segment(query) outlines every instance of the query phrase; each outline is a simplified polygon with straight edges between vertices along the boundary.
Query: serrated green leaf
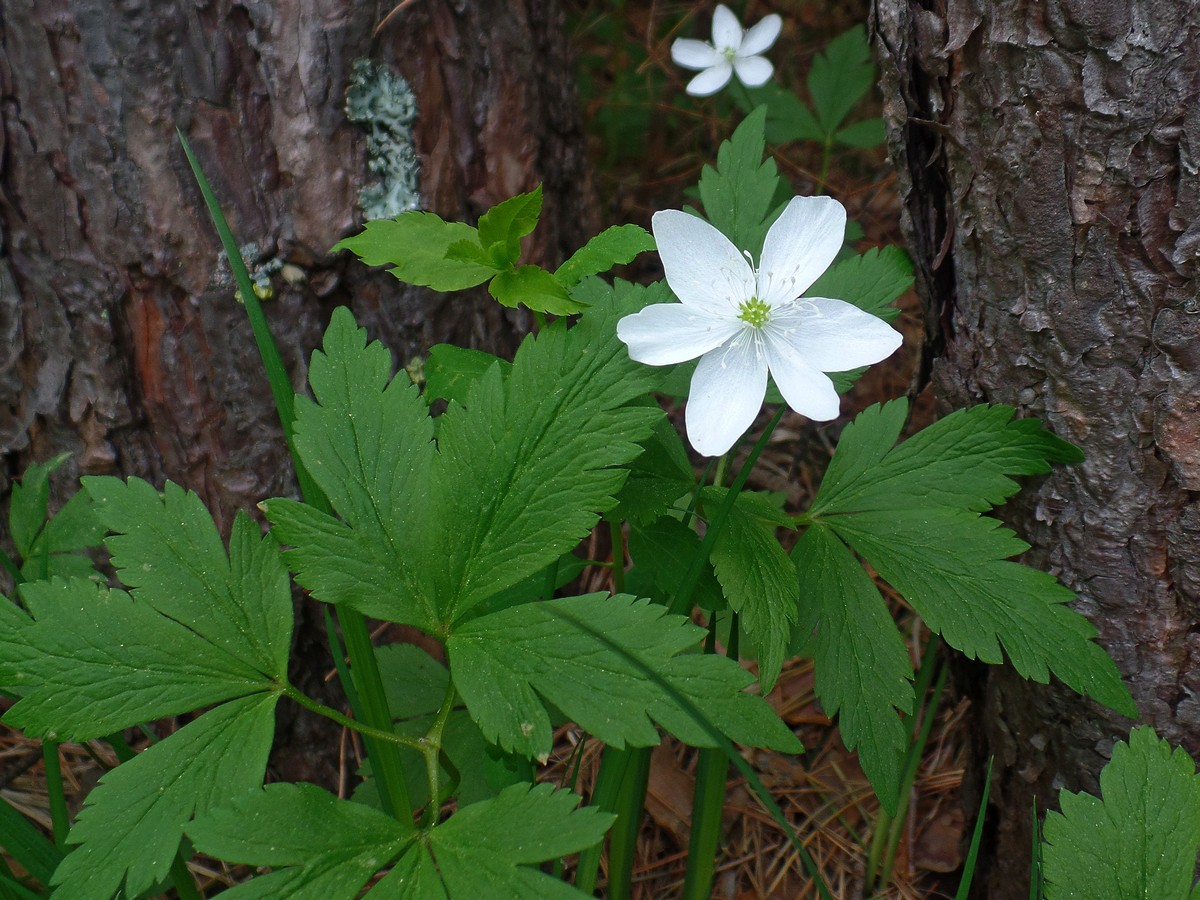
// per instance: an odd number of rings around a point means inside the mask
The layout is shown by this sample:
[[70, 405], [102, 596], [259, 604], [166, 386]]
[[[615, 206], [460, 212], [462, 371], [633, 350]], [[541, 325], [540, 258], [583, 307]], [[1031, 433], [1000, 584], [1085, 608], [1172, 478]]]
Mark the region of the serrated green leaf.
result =
[[773, 158], [763, 161], [766, 108], [760, 108], [746, 116], [729, 140], [722, 143], [719, 149], [716, 168], [704, 166], [698, 187], [706, 218], [710, 223], [729, 238], [739, 250], [749, 251], [756, 260], [760, 256], [765, 235], [778, 209], [774, 201], [781, 181]]
[[554, 791], [550, 785], [515, 785], [491, 800], [464, 807], [416, 843], [392, 818], [365, 806], [338, 799], [313, 785], [275, 784], [191, 825], [187, 831], [202, 852], [230, 861], [276, 869], [226, 892], [225, 897], [303, 900], [353, 900], [374, 874], [394, 862], [391, 873], [367, 892], [366, 897], [467, 898], [494, 896], [536, 897], [583, 896], [571, 886], [526, 867], [573, 853], [599, 842], [614, 817], [591, 807], [576, 811], [580, 799], [568, 791]]
[[868, 149], [880, 146], [886, 141], [886, 134], [883, 119], [876, 117], [857, 122], [838, 131], [834, 137], [835, 141], [846, 146], [862, 149]]
[[[46, 524], [44, 531], [40, 538], [48, 543], [51, 555], [71, 551], [89, 549], [100, 546], [106, 528], [96, 515], [89, 495], [84, 491], [76, 491]], [[35, 556], [39, 549], [37, 541], [32, 552]]]
[[11, 492], [9, 516], [10, 533], [19, 556], [24, 560], [33, 556], [34, 544], [47, 520], [49, 495], [49, 476], [70, 457], [70, 453], [63, 453], [44, 463], [29, 465], [23, 475], [21, 481], [14, 484]]
[[495, 274], [495, 267], [460, 259], [447, 259], [447, 252], [452, 245], [462, 241], [478, 243], [478, 230], [462, 223], [446, 222], [434, 213], [411, 211], [394, 218], [368, 221], [360, 234], [340, 241], [331, 250], [351, 250], [368, 266], [391, 265], [390, 273], [403, 282], [426, 286], [441, 292], [458, 291], [481, 284]]
[[619, 495], [619, 504], [609, 515], [615, 519], [627, 519], [633, 523], [644, 525], [651, 523], [667, 513], [674, 503], [693, 489], [695, 477], [678, 432], [667, 418], [659, 420], [650, 439], [644, 442], [644, 452], [629, 464], [629, 477]]
[[828, 716], [838, 715], [839, 732], [847, 749], [858, 750], [861, 765], [888, 811], [895, 815], [900, 786], [902, 758], [908, 741], [907, 730], [896, 710], [910, 716], [914, 706], [913, 673], [906, 648], [888, 609], [871, 579], [847, 548], [825, 528], [810, 528], [796, 545], [792, 555], [799, 578], [800, 608], [796, 631], [801, 643], [800, 651], [814, 660], [816, 694]]
[[[646, 525], [630, 524], [629, 553], [634, 563], [634, 571], [647, 574], [648, 579], [657, 589], [657, 596], [666, 599], [672, 597], [683, 579], [701, 545], [699, 536], [690, 528], [677, 519], [667, 516]], [[707, 611], [725, 608], [724, 596], [710, 564], [705, 566], [693, 594], [694, 603]]]
[[1193, 761], [1182, 748], [1173, 749], [1148, 727], [1133, 729], [1128, 743], [1117, 742], [1111, 760], [1100, 773], [1102, 799], [1083, 793], [1060, 792], [1061, 813], [1048, 811], [1044, 825], [1043, 868], [1046, 900], [1090, 900], [1108, 898], [1155, 900], [1196, 896], [1193, 884], [1197, 854], [1200, 850], [1200, 781]]
[[579, 313], [583, 308], [578, 302], [572, 299], [567, 289], [550, 273], [536, 265], [526, 265], [513, 270], [501, 272], [494, 277], [488, 286], [489, 293], [504, 306], [512, 308], [523, 305], [534, 311], [563, 316]]
[[198, 496], [168, 481], [161, 495], [151, 484], [135, 478], [125, 482], [113, 477], [86, 477], [82, 482], [93, 501], [95, 514], [113, 533], [106, 541], [115, 568], [138, 602], [186, 626], [209, 642], [268, 678], [285, 677], [293, 618], [290, 588], [274, 542], [261, 536], [258, 527], [242, 512], [235, 518], [228, 555], [209, 513]]
[[504, 377], [511, 368], [511, 363], [483, 351], [446, 344], [439, 344], [431, 347], [425, 365], [425, 385], [424, 396], [427, 402], [437, 399], [454, 400], [462, 405], [465, 401], [471, 387], [492, 365], [499, 365]]
[[876, 74], [865, 29], [862, 25], [858, 25], [834, 39], [814, 60], [807, 79], [807, 85], [817, 119], [828, 137], [834, 135], [847, 115], [874, 85]]
[[570, 289], [586, 277], [606, 272], [615, 265], [630, 263], [639, 253], [654, 250], [656, 245], [651, 234], [637, 225], [627, 224], [610, 227], [592, 238], [557, 269], [554, 276], [564, 287]]
[[913, 267], [907, 254], [901, 247], [887, 246], [882, 248], [873, 248], [860, 255], [839, 261], [825, 271], [806, 292], [805, 296], [839, 299], [852, 304], [889, 322], [894, 322], [901, 310], [890, 305], [913, 285]]
[[542, 188], [540, 184], [531, 192], [519, 194], [496, 205], [480, 218], [478, 228], [480, 244], [494, 254], [494, 259], [503, 267], [514, 266], [520, 254], [520, 239], [533, 231], [540, 217], [543, 199]]
[[1050, 461], [1078, 458], [1076, 449], [1044, 431], [1037, 421], [1014, 421], [1008, 407], [978, 407], [953, 414], [895, 449], [889, 449], [903, 423], [907, 407], [904, 400], [870, 408], [846, 429], [809, 514], [819, 527], [829, 527], [859, 553], [908, 600], [933, 630], [966, 655], [994, 664], [1004, 661], [1000, 646], [1021, 675], [1045, 683], [1051, 670], [1067, 685], [1129, 716], [1137, 711], [1111, 659], [1094, 642], [1095, 628], [1067, 605], [1074, 596], [1050, 576], [1008, 560], [1029, 548], [995, 520], [978, 515], [1015, 493], [1018, 485], [1008, 476], [1048, 472]]
[[55, 897], [64, 900], [94, 900], [124, 891], [124, 896], [137, 896], [166, 879], [189, 820], [226, 804], [261, 784], [273, 736], [276, 695], [261, 695], [234, 700], [217, 707], [103, 776], [89, 797], [67, 841], [79, 845], [54, 872]]
[[[763, 692], [769, 692], [779, 674], [797, 615], [798, 589], [794, 565], [775, 536], [775, 523], [765, 523], [755, 514], [760, 511], [760, 503], [751, 495], [739, 495], [712, 550], [712, 560], [715, 573], [729, 606], [739, 614], [741, 627], [753, 640], [759, 652], [759, 678]], [[705, 507], [716, 508], [727, 491], [723, 489], [709, 488], [704, 491]], [[766, 512], [774, 516], [778, 511], [768, 504]]]
[[808, 106], [791, 91], [771, 80], [760, 87], [747, 89], [748, 103], [742, 100], [740, 93], [735, 94], [735, 102], [747, 113], [760, 106], [766, 106], [765, 140], [768, 144], [778, 145], [800, 140], [824, 141], [825, 133]]
[[497, 260], [497, 254], [491, 253], [478, 243], [477, 239], [456, 240], [446, 250], [444, 258], [448, 261], [467, 263], [481, 266], [494, 271], [499, 271], [506, 267], [507, 263]]
[[[516, 607], [471, 621], [454, 632], [447, 643], [454, 680], [485, 737], [509, 751], [543, 759], [550, 753], [552, 737], [549, 717], [541, 696], [597, 738], [616, 747], [657, 745], [659, 737], [651, 719], [660, 723], [684, 742], [697, 746], [716, 746], [710, 727], [739, 742], [797, 752], [800, 744], [759, 696], [743, 693], [754, 679], [733, 661], [718, 655], [678, 655], [699, 644], [704, 632], [681, 616], [669, 615], [664, 607], [626, 595], [595, 594]], [[693, 710], [702, 711], [709, 724], [696, 720]]]

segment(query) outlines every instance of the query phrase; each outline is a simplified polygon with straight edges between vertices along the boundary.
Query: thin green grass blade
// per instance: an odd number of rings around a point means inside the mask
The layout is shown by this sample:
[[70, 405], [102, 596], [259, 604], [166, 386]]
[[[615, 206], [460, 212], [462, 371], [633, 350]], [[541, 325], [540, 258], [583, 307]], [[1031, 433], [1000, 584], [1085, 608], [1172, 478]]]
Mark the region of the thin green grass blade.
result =
[[1031, 866], [1029, 900], [1040, 900], [1043, 896], [1044, 884], [1042, 868], [1042, 848], [1041, 831], [1037, 813], [1037, 804], [1035, 795], [1031, 811]]
[[0, 900], [38, 900], [49, 895], [36, 893], [23, 885], [10, 875], [0, 874]]
[[49, 885], [51, 876], [63, 857], [64, 853], [49, 840], [22, 814], [6, 801], [0, 800], [0, 844], [8, 855], [22, 866], [34, 878], [44, 885]]
[[70, 829], [69, 813], [65, 797], [65, 793], [58, 742], [46, 740], [42, 744], [43, 759], [49, 805], [52, 822], [52, 832], [56, 846], [61, 850], [65, 849], [67, 836]]
[[[993, 759], [990, 757], [987, 771], [984, 789], [970, 846], [965, 860], [963, 873], [954, 900], [967, 900], [970, 890], [981, 844], [990, 788], [993, 764]], [[1035, 846], [1037, 840], [1035, 826]]]
[[[328, 501], [303, 465], [294, 447], [294, 393], [281, 358], [233, 235], [213, 192], [183, 132], [177, 128], [177, 134], [221, 241], [243, 300], [277, 410], [304, 501], [325, 513], [332, 513]], [[355, 611], [343, 608], [338, 614], [351, 663], [353, 687], [343, 684], [348, 696], [357, 691], [365, 724], [383, 731], [393, 731], [393, 721], [387, 702], [365, 617]], [[364, 741], [380, 786], [379, 793], [383, 807], [407, 827], [412, 827], [412, 811], [397, 746], [365, 736]]]

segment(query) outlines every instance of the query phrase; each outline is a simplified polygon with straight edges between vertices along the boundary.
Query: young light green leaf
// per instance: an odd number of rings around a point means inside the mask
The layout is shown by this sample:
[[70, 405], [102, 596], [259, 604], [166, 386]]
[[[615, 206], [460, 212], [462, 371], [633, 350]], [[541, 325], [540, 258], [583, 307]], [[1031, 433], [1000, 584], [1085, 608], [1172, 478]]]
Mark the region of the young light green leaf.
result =
[[495, 267], [464, 259], [447, 259], [450, 246], [459, 242], [479, 243], [477, 229], [462, 223], [446, 222], [433, 213], [414, 211], [404, 213], [394, 219], [381, 219], [367, 222], [359, 235], [344, 239], [333, 247], [333, 251], [350, 250], [369, 266], [391, 265], [390, 273], [403, 282], [427, 286], [437, 291], [445, 292], [463, 290], [483, 283], [495, 274]]
[[1100, 776], [1102, 798], [1062, 791], [1059, 796], [1062, 812], [1047, 812], [1044, 828], [1043, 861], [1046, 900], [1093, 900], [1097, 898], [1200, 898], [1200, 890], [1193, 885], [1197, 854], [1200, 850], [1200, 782], [1194, 762], [1181, 747], [1173, 750], [1167, 742], [1158, 740], [1151, 728], [1134, 728], [1128, 743], [1118, 742]]
[[557, 269], [553, 276], [566, 288], [570, 289], [586, 277], [606, 272], [615, 265], [629, 263], [640, 253], [656, 249], [652, 235], [640, 226], [627, 224], [610, 227], [592, 238]]
[[189, 820], [224, 805], [262, 784], [274, 729], [275, 694], [241, 698], [217, 707], [103, 776], [91, 794], [67, 841], [79, 846], [65, 858], [54, 874], [55, 897], [64, 900], [94, 900], [101, 897], [139, 896], [166, 879]]
[[1018, 490], [1010, 475], [1045, 473], [1051, 461], [1078, 458], [1077, 449], [1045, 432], [1036, 421], [1014, 421], [1008, 407], [978, 407], [953, 414], [893, 450], [889, 447], [898, 435], [907, 410], [904, 400], [870, 408], [846, 429], [810, 512], [816, 526], [831, 528], [901, 592], [934, 631], [967, 655], [991, 663], [1002, 663], [1001, 644], [1015, 668], [1025, 677], [1045, 683], [1051, 670], [1067, 685], [1129, 716], [1137, 711], [1112, 661], [1094, 641], [1095, 631], [1088, 621], [1067, 606], [1074, 596], [1050, 576], [1007, 560], [1028, 548], [995, 520], [978, 516]]
[[884, 123], [881, 118], [876, 117], [861, 121], [840, 130], [834, 136], [835, 142], [848, 146], [861, 149], [869, 149], [882, 145], [886, 139]]
[[750, 252], [756, 260], [761, 252], [764, 238], [777, 210], [774, 200], [779, 189], [780, 180], [774, 159], [763, 160], [766, 108], [760, 108], [746, 116], [729, 140], [723, 142], [719, 149], [716, 169], [705, 165], [699, 184], [699, 191], [706, 216], [710, 223], [729, 238], [738, 249]]
[[701, 642], [703, 631], [683, 617], [668, 614], [664, 606], [626, 596], [592, 595], [517, 606], [467, 623], [454, 632], [447, 643], [454, 681], [486, 738], [513, 752], [542, 759], [550, 753], [552, 736], [549, 715], [541, 697], [603, 741], [617, 747], [657, 745], [659, 737], [651, 719], [660, 723], [684, 742], [697, 746], [715, 746], [712, 728], [736, 741], [798, 753], [800, 744], [759, 696], [743, 693], [754, 679], [731, 659], [717, 655], [678, 655]]
[[845, 118], [875, 83], [875, 69], [865, 29], [862, 25], [858, 25], [834, 39], [814, 60], [807, 79], [807, 83], [816, 116], [827, 136], [833, 136]]
[[511, 363], [483, 351], [446, 344], [437, 344], [430, 349], [424, 368], [426, 378], [424, 396], [427, 403], [431, 403], [435, 399], [454, 400], [461, 404], [465, 402], [471, 386], [493, 365], [499, 365], [503, 377], [511, 368]]
[[276, 683], [242, 658], [242, 647], [220, 644], [121, 592], [82, 579], [56, 580], [23, 583], [22, 593], [33, 619], [18, 630], [6, 632], [0, 640], [1, 669], [22, 697], [5, 715], [4, 722], [33, 736], [61, 740], [90, 740], [148, 721], [191, 711], [209, 704], [276, 688]]
[[796, 631], [800, 644], [799, 651], [814, 660], [816, 694], [828, 716], [838, 715], [839, 732], [847, 749], [858, 749], [860, 762], [883, 804], [894, 815], [900, 787], [902, 757], [907, 743], [907, 731], [896, 710], [910, 716], [913, 706], [912, 669], [905, 646], [884, 601], [869, 576], [847, 548], [825, 528], [810, 528], [796, 545], [792, 555], [799, 577], [800, 611]]
[[583, 308], [581, 304], [572, 299], [567, 289], [549, 272], [535, 265], [526, 265], [513, 270], [499, 272], [488, 285], [489, 293], [504, 306], [512, 308], [523, 305], [534, 311], [563, 316], [579, 313]]
[[423, 546], [431, 467], [435, 452], [432, 423], [425, 403], [407, 376], [391, 378], [391, 353], [378, 342], [367, 343], [365, 329], [359, 329], [349, 311], [340, 307], [333, 315], [324, 340], [324, 350], [313, 353], [309, 379], [317, 402], [297, 397], [295, 448], [341, 518], [341, 522], [308, 506], [279, 498], [263, 504], [278, 539], [294, 547], [283, 554], [300, 583], [324, 602], [346, 603], [367, 615], [430, 629], [436, 621], [418, 551]]
[[[779, 674], [797, 615], [798, 589], [794, 565], [774, 534], [777, 521], [765, 521], [754, 513], [760, 508], [753, 495], [746, 494], [738, 497], [712, 550], [712, 560], [715, 572], [729, 606], [740, 615], [741, 628], [753, 639], [759, 653], [759, 678], [763, 692], [769, 692]], [[716, 509], [727, 490], [708, 488], [704, 492], [706, 507]], [[767, 513], [773, 516], [778, 512], [768, 504]]]
[[297, 900], [353, 900], [376, 872], [392, 864], [392, 872], [367, 892], [366, 897], [465, 898], [495, 896], [532, 897], [582, 897], [578, 890], [528, 867], [576, 852], [599, 842], [614, 817], [591, 807], [576, 811], [579, 796], [544, 785], [513, 785], [491, 800], [462, 808], [445, 823], [433, 828], [418, 842], [393, 819], [373, 809], [336, 798], [312, 785], [274, 784], [192, 824], [187, 831], [200, 851], [228, 861], [271, 867], [276, 870], [224, 893], [233, 900], [252, 897]]
[[890, 305], [913, 285], [913, 270], [911, 261], [904, 249], [894, 246], [887, 246], [882, 248], [873, 248], [862, 254], [838, 262], [824, 272], [806, 292], [805, 296], [830, 298], [844, 300], [889, 322], [895, 321], [901, 310]]
[[540, 217], [543, 197], [540, 183], [532, 192], [520, 194], [499, 203], [480, 218], [478, 226], [479, 243], [493, 254], [493, 259], [503, 268], [514, 266], [520, 255], [520, 239], [533, 231]]

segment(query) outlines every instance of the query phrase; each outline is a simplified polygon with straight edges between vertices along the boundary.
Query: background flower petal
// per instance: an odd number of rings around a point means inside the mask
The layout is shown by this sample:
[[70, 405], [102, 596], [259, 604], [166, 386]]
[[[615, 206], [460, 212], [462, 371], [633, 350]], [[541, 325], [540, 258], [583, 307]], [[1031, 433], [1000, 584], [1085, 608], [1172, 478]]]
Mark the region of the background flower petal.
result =
[[843, 245], [845, 233], [846, 211], [834, 198], [823, 197], [794, 197], [768, 231], [759, 268], [758, 281], [759, 297], [773, 306], [799, 297], [830, 265]]
[[694, 96], [708, 96], [714, 94], [727, 84], [733, 72], [731, 63], [722, 56], [719, 63], [707, 69], [696, 76], [689, 82], [686, 88], [687, 93]]
[[760, 54], [769, 49], [776, 41], [781, 31], [782, 19], [778, 14], [772, 14], [765, 17], [746, 31], [740, 46], [739, 55], [744, 57]]
[[724, 56], [720, 54], [709, 44], [703, 41], [681, 38], [673, 42], [671, 46], [671, 56], [673, 61], [682, 67], [694, 70], [700, 70], [716, 66], [724, 60]]
[[652, 228], [668, 284], [684, 305], [717, 317], [736, 318], [740, 304], [754, 295], [755, 280], [748, 261], [722, 233], [701, 218], [679, 210], [668, 210], [655, 213], [652, 219]]
[[744, 326], [734, 318], [722, 319], [700, 313], [681, 304], [653, 304], [634, 314], [622, 318], [617, 325], [617, 336], [628, 345], [629, 356], [636, 361], [650, 365], [668, 365], [693, 359], [718, 347], [739, 331]]
[[743, 43], [743, 31], [740, 23], [735, 14], [725, 4], [719, 4], [714, 11], [712, 24], [713, 32], [713, 43], [717, 50], [736, 49]]
[[756, 87], [763, 85], [770, 79], [773, 72], [773, 64], [759, 55], [746, 58], [735, 58], [733, 62], [734, 71], [745, 86]]
[[839, 372], [879, 362], [891, 355], [902, 343], [902, 335], [881, 319], [845, 301], [827, 298], [804, 298], [793, 305], [773, 314], [771, 324], [787, 335], [786, 341], [807, 364], [824, 372]]
[[768, 334], [765, 344], [765, 353], [772, 377], [789, 407], [815, 421], [827, 421], [837, 418], [840, 412], [840, 400], [831, 380], [827, 375], [808, 364], [788, 342], [774, 339]]
[[707, 456], [718, 456], [728, 451], [738, 439], [753, 423], [762, 406], [767, 382], [767, 364], [762, 344], [755, 332], [747, 330], [739, 337], [702, 357], [693, 376], [685, 416], [689, 441], [698, 452]]

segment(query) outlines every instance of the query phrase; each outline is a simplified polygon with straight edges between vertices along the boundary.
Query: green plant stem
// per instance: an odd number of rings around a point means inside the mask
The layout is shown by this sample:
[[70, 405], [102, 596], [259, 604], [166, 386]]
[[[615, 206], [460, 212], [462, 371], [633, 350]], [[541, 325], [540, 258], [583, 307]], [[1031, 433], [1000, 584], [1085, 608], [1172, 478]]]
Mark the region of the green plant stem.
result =
[[632, 892], [632, 877], [636, 854], [637, 839], [642, 823], [645, 796], [648, 785], [651, 757], [649, 747], [618, 751], [625, 759], [613, 806], [609, 811], [616, 814], [617, 819], [609, 833], [608, 876], [608, 900], [628, 900]]
[[827, 179], [830, 167], [833, 147], [833, 137], [830, 135], [824, 139], [821, 167], [817, 182], [814, 188], [814, 194], [819, 195], [825, 193], [827, 185]]
[[[394, 734], [393, 724], [365, 617], [353, 609], [339, 609], [338, 617], [351, 665], [352, 682], [342, 682], [347, 696], [358, 695], [364, 724], [377, 731], [375, 736], [364, 735], [364, 742], [377, 780], [382, 808], [408, 828], [413, 828], [412, 810], [397, 746], [378, 735]], [[273, 397], [302, 495], [306, 503], [323, 512], [333, 513], [328, 500], [304, 465], [294, 444], [294, 396], [289, 378], [236, 242], [218, 202], [185, 136], [178, 128], [177, 134], [227, 256], [242, 298]]]
[[455, 687], [452, 680], [448, 682], [446, 694], [432, 726], [420, 744], [421, 751], [424, 756], [429, 784], [429, 805], [422, 819], [422, 826], [430, 827], [437, 822], [440, 799], [440, 760], [443, 736], [447, 721], [457, 698]]
[[403, 746], [423, 753], [424, 742], [420, 739], [405, 737], [390, 731], [383, 731], [355, 720], [309, 697], [291, 685], [286, 685], [281, 689], [281, 693], [308, 710], [331, 720], [362, 735], [366, 738], [371, 738], [398, 746]]
[[[693, 800], [693, 811], [684, 886], [682, 896], [683, 900], [706, 900], [710, 895], [717, 851], [720, 841], [729, 762], [721, 748], [703, 748], [699, 751]], [[736, 613], [730, 620], [730, 638], [727, 655], [735, 660], [738, 655], [738, 623]], [[705, 648], [705, 653], [715, 653], [718, 615], [714, 612], [709, 623], [709, 634]]]
[[70, 829], [69, 813], [66, 801], [59, 751], [59, 742], [47, 740], [42, 743], [43, 757], [50, 813], [52, 820], [52, 835], [56, 846], [61, 850], [65, 850], [67, 836]]
[[181, 855], [177, 855], [171, 866], [170, 873], [171, 881], [176, 890], [180, 900], [203, 900], [203, 896], [197, 887], [194, 879], [188, 867], [187, 862]]

